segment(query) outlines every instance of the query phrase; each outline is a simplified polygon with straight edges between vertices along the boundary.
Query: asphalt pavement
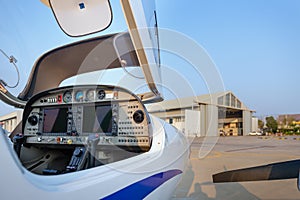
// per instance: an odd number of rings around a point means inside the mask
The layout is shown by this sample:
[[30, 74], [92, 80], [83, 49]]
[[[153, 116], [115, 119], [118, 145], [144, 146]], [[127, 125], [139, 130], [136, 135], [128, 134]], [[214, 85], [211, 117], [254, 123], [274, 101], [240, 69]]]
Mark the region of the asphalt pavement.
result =
[[183, 175], [182, 180], [175, 191], [173, 200], [250, 200], [254, 200], [258, 199], [267, 200], [300, 200], [300, 193], [297, 188], [297, 179], [251, 182], [225, 183], [213, 183], [212, 178], [213, 174], [230, 170], [250, 167], [291, 160], [300, 159], [300, 138], [295, 136], [283, 137], [249, 136], [241, 136], [237, 137], [200, 138], [190, 139], [191, 143], [191, 153], [188, 166]]

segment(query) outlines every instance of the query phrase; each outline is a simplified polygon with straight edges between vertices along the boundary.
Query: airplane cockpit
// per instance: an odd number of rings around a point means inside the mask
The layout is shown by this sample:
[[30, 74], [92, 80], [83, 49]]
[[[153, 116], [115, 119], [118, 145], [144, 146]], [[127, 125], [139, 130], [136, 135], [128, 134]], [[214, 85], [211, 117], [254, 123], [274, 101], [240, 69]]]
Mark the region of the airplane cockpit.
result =
[[[170, 199], [183, 174], [189, 155], [188, 141], [179, 130], [147, 111], [146, 105], [163, 101], [159, 36], [155, 1], [143, 0], [121, 0], [117, 1], [103, 0], [39, 0], [34, 1], [6, 1], [1, 3], [0, 14], [4, 19], [0, 26], [4, 31], [0, 33], [0, 64], [3, 76], [0, 76], [0, 102], [19, 109], [23, 112], [20, 122], [8, 137], [0, 126], [0, 148], [3, 163], [0, 176], [7, 180], [1, 190], [1, 196], [5, 199], [84, 199]], [[12, 64], [18, 72], [18, 82], [23, 88], [11, 87], [16, 74], [12, 69]], [[15, 192], [15, 185], [22, 185], [22, 192]]]
[[[24, 134], [15, 136], [15, 148], [21, 157], [25, 167], [31, 171], [40, 174], [56, 174], [70, 172], [89, 168], [117, 161], [133, 155], [148, 151], [151, 145], [151, 138], [152, 130], [149, 128], [150, 120], [144, 106], [141, 102], [135, 95], [124, 89], [118, 87], [95, 85], [88, 85], [84, 86], [72, 86], [49, 90], [35, 95], [27, 104], [24, 111], [24, 123], [22, 129]], [[34, 152], [34, 154], [23, 154], [26, 149]], [[21, 151], [22, 144], [24, 146]]]
[[[149, 151], [152, 143], [153, 131], [151, 119], [145, 107], [145, 103], [162, 101], [162, 97], [156, 84], [159, 77], [159, 54], [157, 49], [152, 47], [157, 45], [158, 40], [155, 31], [156, 19], [155, 12], [151, 12], [149, 17], [145, 17], [145, 23], [155, 29], [138, 30], [134, 21], [130, 17], [134, 14], [132, 10], [134, 6], [141, 6], [128, 1], [123, 1], [123, 5], [125, 16], [128, 21], [129, 31], [90, 38], [82, 40], [58, 47], [43, 54], [34, 64], [25, 87], [18, 97], [14, 97], [8, 91], [2, 92], [1, 99], [5, 102], [16, 107], [24, 108], [22, 123], [16, 129], [11, 136], [16, 153], [25, 168], [34, 173], [44, 175], [56, 175], [78, 171], [116, 162]], [[112, 15], [109, 1], [100, 1], [94, 5], [93, 1], [87, 1], [79, 3], [69, 3], [53, 0], [42, 2], [51, 9], [60, 27], [67, 35], [77, 37], [105, 29], [111, 22]], [[88, 84], [79, 83], [63, 85], [60, 84], [67, 79], [97, 71], [108, 76], [115, 80], [114, 73], [124, 73], [122, 79], [137, 79], [145, 84], [149, 91], [138, 93], [131, 91], [120, 84], [113, 85], [105, 84], [97, 84], [95, 79]], [[99, 19], [103, 19], [100, 24], [96, 19], [95, 9], [103, 12]], [[149, 51], [145, 47], [145, 42], [153, 48]], [[78, 18], [80, 26], [72, 22]], [[142, 7], [142, 9], [154, 9], [151, 7]], [[89, 25], [82, 21], [92, 21]], [[139, 85], [133, 83], [134, 87]], [[139, 74], [138, 78], [135, 74]]]

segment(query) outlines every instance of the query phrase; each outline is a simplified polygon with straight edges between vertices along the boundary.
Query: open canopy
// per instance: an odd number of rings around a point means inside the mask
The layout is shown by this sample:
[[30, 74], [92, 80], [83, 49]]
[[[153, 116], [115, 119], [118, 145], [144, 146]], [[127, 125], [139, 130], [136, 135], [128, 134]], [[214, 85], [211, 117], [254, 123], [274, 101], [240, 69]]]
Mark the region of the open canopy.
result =
[[[155, 1], [144, 1], [122, 0], [119, 2], [111, 2], [107, 0], [92, 1], [90, 0], [79, 1], [67, 0], [63, 2], [56, 0], [41, 0], [47, 7], [38, 5], [39, 1], [33, 2], [26, 8], [26, 12], [20, 14], [27, 15], [22, 17], [22, 25], [15, 24], [23, 30], [24, 36], [22, 40], [28, 38], [29, 41], [18, 43], [18, 47], [23, 45], [27, 48], [51, 47], [51, 42], [59, 42], [53, 36], [59, 36], [64, 45], [49, 51], [41, 56], [34, 64], [25, 87], [21, 93], [16, 97], [8, 92], [3, 84], [0, 85], [5, 90], [0, 90], [0, 98], [9, 104], [18, 107], [23, 107], [25, 102], [30, 99], [33, 95], [45, 90], [57, 87], [65, 80], [74, 76], [101, 70], [108, 70], [118, 68], [137, 67], [142, 72], [138, 74], [138, 78], [143, 79], [145, 83], [142, 90], [134, 93], [140, 96], [144, 103], [158, 102], [162, 100], [162, 93], [159, 87], [161, 85], [160, 62], [157, 25], [155, 6]], [[79, 37], [101, 31], [114, 25], [113, 16], [113, 6], [118, 6], [122, 8], [123, 14], [121, 13], [127, 24], [128, 33], [117, 33], [100, 36], [83, 40], [78, 40], [70, 44], [69, 39], [61, 37], [61, 33], [56, 33], [58, 29], [52, 24], [57, 22], [57, 25], [65, 35]], [[31, 58], [30, 51], [25, 51], [21, 57], [17, 56], [21, 60]], [[19, 41], [19, 34], [10, 34], [6, 36], [13, 41]], [[36, 39], [42, 37], [48, 40], [39, 43], [32, 44]], [[50, 8], [52, 11], [52, 18], [44, 11]], [[94, 14], [100, 10], [104, 10], [101, 15]], [[14, 9], [16, 17], [19, 14], [18, 9]], [[8, 49], [5, 45], [1, 45], [1, 49]], [[8, 17], [15, 14], [10, 12]], [[30, 9], [34, 9], [39, 12], [34, 12]], [[22, 6], [23, 2], [17, 6]], [[149, 89], [146, 91], [145, 86]], [[9, 30], [13, 33], [13, 29]], [[13, 49], [11, 45], [8, 47]]]
[[110, 26], [113, 17], [111, 7], [109, 0], [83, 0], [85, 1], [79, 0], [63, 0], [65, 1], [57, 0], [41, 0], [43, 3], [51, 8], [56, 19], [61, 29], [68, 35], [72, 37], [76, 37], [98, 32], [104, 30]]
[[122, 67], [122, 61], [118, 55], [117, 47], [121, 45], [124, 54], [121, 58], [126, 59], [127, 66], [139, 66], [139, 64], [129, 36], [130, 35], [126, 34], [114, 34], [90, 39], [66, 45], [50, 51], [40, 57], [35, 64], [29, 77], [28, 82], [24, 90], [20, 93], [19, 98], [26, 101], [35, 94], [45, 90], [58, 87], [62, 81], [68, 78], [85, 73], [100, 70], [107, 70]]

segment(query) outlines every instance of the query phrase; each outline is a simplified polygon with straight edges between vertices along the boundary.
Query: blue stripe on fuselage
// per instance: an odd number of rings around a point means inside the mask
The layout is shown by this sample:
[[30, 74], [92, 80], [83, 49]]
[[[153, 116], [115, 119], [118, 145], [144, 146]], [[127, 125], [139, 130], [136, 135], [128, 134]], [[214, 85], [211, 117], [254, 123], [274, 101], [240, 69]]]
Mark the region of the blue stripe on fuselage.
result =
[[163, 172], [156, 174], [137, 182], [130, 185], [106, 197], [102, 198], [102, 200], [122, 200], [126, 199], [135, 200], [140, 200], [144, 198], [165, 182], [179, 174], [183, 173], [182, 172], [181, 170], [168, 170], [170, 171]]

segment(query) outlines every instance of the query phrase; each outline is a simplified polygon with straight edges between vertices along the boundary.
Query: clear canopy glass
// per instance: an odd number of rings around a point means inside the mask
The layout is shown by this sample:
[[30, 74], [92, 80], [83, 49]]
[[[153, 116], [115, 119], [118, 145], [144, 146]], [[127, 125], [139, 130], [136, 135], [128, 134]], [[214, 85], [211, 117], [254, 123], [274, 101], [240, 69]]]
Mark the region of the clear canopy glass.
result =
[[[16, 64], [21, 74], [19, 85], [10, 92], [21, 99], [26, 101], [33, 95], [41, 91], [62, 85], [75, 84], [104, 84], [117, 85], [128, 89], [144, 98], [145, 102], [157, 101], [162, 99], [159, 87], [161, 80], [159, 50], [155, 6], [155, 1], [142, 1], [137, 4], [132, 1], [100, 1], [99, 9], [103, 5], [104, 15], [94, 16], [95, 10], [89, 10], [90, 1], [86, 1], [83, 5], [81, 1], [70, 1], [70, 6], [66, 1], [62, 4], [55, 0], [47, 1], [24, 1], [12, 0], [1, 2], [0, 16], [2, 20], [0, 27], [0, 49], [8, 56], [12, 55], [17, 60]], [[0, 57], [1, 68], [4, 72], [0, 77], [4, 81], [12, 85], [16, 82], [16, 74], [6, 57]], [[99, 27], [95, 28], [85, 24], [84, 20], [98, 23]], [[139, 20], [135, 21], [131, 16], [136, 16]], [[130, 26], [133, 22], [137, 27]]]

